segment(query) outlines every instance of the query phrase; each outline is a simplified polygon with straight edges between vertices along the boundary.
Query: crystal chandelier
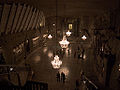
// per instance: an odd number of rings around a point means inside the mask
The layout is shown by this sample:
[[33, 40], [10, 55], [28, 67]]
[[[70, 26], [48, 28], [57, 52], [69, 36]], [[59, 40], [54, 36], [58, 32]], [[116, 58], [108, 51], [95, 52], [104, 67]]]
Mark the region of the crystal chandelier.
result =
[[[62, 63], [61, 59], [60, 61], [58, 55], [55, 55], [53, 62], [52, 60], [51, 63], [54, 69], [56, 69], [60, 68], [60, 67]], [[55, 24], [56, 28], [56, 42], [57, 40], [57, 0], [56, 1], [56, 26]], [[56, 43], [56, 47], [57, 49], [57, 45]]]
[[62, 63], [61, 59], [60, 61], [58, 55], [55, 55], [53, 62], [52, 60], [51, 63], [54, 69], [56, 69], [60, 68], [60, 67]]
[[49, 39], [52, 39], [52, 35], [50, 33], [48, 36]]
[[69, 44], [69, 40], [68, 42], [66, 36], [63, 36], [63, 40], [59, 42], [62, 48], [67, 48]]
[[82, 37], [83, 40], [86, 40], [87, 38], [84, 34]]
[[68, 30], [66, 33], [67, 36], [70, 36], [71, 34], [72, 33]]

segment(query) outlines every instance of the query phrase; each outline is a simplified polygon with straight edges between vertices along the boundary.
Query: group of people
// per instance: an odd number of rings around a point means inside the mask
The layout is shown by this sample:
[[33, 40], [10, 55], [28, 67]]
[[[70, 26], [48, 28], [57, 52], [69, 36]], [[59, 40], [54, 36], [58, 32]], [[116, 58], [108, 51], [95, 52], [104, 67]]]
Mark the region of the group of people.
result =
[[60, 72], [57, 72], [56, 76], [57, 80], [57, 82], [61, 82], [65, 83], [66, 76], [65, 75], [62, 71], [60, 75]]
[[76, 55], [79, 60], [80, 58], [83, 59], [84, 57], [85, 50], [83, 48], [81, 52], [80, 53], [80, 48], [78, 47], [77, 51], [74, 52], [74, 58], [76, 58]]

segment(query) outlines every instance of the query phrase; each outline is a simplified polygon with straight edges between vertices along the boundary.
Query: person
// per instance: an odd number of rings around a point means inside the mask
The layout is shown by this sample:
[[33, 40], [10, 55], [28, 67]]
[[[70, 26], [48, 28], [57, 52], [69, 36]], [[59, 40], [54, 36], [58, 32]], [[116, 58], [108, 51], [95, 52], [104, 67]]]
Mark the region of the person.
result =
[[76, 80], [76, 88], [80, 87], [79, 86], [79, 80]]
[[57, 78], [57, 82], [60, 82], [60, 74], [58, 70], [56, 77]]
[[85, 50], [83, 48], [82, 53], [82, 59], [84, 59], [84, 54]]
[[61, 80], [64, 84], [65, 82], [65, 75], [62, 71], [61, 76]]
[[5, 64], [5, 60], [2, 52], [0, 52], [0, 64]]
[[74, 58], [76, 58], [76, 50], [74, 53]]

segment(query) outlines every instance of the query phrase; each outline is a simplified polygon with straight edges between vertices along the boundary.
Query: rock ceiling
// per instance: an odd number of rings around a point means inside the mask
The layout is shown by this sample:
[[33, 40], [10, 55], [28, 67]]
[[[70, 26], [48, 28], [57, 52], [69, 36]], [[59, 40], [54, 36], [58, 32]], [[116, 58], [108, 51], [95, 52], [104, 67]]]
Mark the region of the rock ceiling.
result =
[[[57, 0], [58, 4], [57, 6], [58, 8], [58, 15], [61, 16], [73, 16], [88, 15], [93, 15], [101, 13], [107, 10], [111, 10], [112, 8], [112, 10], [118, 8], [119, 4], [119, 0]], [[38, 8], [43, 11], [44, 11], [45, 15], [48, 16], [55, 16], [56, 14], [56, 0], [1, 0], [0, 2], [14, 2], [12, 1], [17, 2], [26, 3], [32, 5], [37, 8]]]

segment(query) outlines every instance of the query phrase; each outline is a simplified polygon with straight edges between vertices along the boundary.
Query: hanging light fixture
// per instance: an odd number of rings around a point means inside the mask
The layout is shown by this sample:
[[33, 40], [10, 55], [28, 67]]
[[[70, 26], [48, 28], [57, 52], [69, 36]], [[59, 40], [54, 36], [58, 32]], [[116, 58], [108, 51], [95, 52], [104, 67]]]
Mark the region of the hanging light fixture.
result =
[[[64, 35], [65, 33], [63, 32], [63, 37], [62, 41], [59, 41], [59, 43], [63, 49], [68, 47], [68, 46], [70, 42], [68, 41], [67, 40], [66, 36]], [[67, 32], [66, 33], [67, 35], [68, 33], [68, 36], [72, 33], [69, 31]], [[64, 9], [65, 11], [66, 6], [64, 4]], [[64, 12], [64, 13], [65, 13], [66, 12]], [[65, 27], [65, 29], [66, 29], [66, 28]]]
[[55, 55], [53, 62], [52, 60], [51, 63], [54, 69], [56, 69], [60, 68], [60, 67], [62, 63], [61, 59], [60, 61], [58, 55]]
[[84, 34], [82, 37], [83, 40], [86, 40], [87, 38]]
[[71, 34], [72, 33], [68, 30], [66, 33], [67, 36], [70, 36]]
[[[60, 60], [59, 59], [58, 55], [55, 55], [53, 62], [52, 60], [51, 63], [54, 69], [56, 69], [60, 68], [61, 64], [62, 66], [62, 61]], [[57, 0], [56, 1], [56, 42], [57, 40]], [[56, 47], [57, 49], [57, 45], [56, 43]]]
[[50, 33], [48, 36], [49, 39], [52, 39], [52, 35]]
[[67, 48], [69, 44], [69, 40], [68, 42], [66, 36], [63, 36], [63, 40], [59, 42], [62, 48]]

